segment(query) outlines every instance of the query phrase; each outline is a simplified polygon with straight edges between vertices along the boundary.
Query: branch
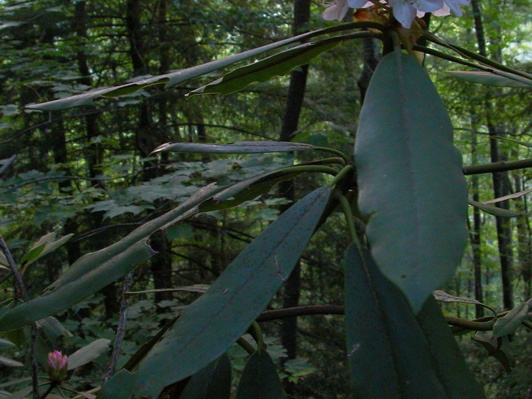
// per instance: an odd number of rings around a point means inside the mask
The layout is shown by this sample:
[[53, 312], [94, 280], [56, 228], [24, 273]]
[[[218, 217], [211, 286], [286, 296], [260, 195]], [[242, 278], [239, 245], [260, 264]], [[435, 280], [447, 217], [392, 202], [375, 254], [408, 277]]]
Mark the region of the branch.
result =
[[291, 317], [309, 315], [332, 314], [341, 315], [345, 314], [344, 306], [338, 305], [309, 305], [307, 306], [301, 306], [281, 309], [275, 310], [267, 311], [261, 314], [256, 320], [259, 322], [269, 321]]
[[125, 276], [122, 289], [122, 295], [120, 311], [117, 329], [116, 336], [111, 355], [104, 378], [104, 383], [108, 381], [112, 376], [114, 374], [117, 362], [121, 349], [123, 339], [125, 335], [129, 302], [129, 296], [125, 294], [130, 290], [133, 276], [132, 271]]
[[[293, 317], [311, 315], [323, 315], [328, 314], [341, 315], [345, 315], [345, 307], [341, 305], [309, 305], [305, 306], [301, 306], [274, 310], [263, 312], [255, 321], [262, 322], [269, 321]], [[475, 320], [469, 320], [451, 316], [444, 316], [447, 323], [452, 326], [459, 327], [463, 329], [475, 331], [487, 331], [492, 330], [497, 318], [493, 317], [486, 317]], [[505, 315], [502, 313], [497, 316]]]
[[532, 166], [532, 158], [522, 160], [514, 161], [501, 161], [493, 163], [488, 164], [476, 165], [467, 166], [463, 167], [463, 173], [466, 175], [489, 173], [504, 171], [519, 169], [524, 169]]

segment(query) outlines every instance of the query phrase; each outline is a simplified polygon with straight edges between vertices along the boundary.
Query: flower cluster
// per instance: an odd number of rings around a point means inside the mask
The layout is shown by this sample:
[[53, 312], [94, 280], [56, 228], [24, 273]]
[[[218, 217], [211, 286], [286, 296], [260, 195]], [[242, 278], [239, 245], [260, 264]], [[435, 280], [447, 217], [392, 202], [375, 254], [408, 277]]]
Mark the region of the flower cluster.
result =
[[47, 369], [48, 375], [51, 381], [57, 383], [62, 383], [66, 379], [68, 372], [68, 357], [57, 350], [55, 350], [48, 354], [48, 360]]
[[397, 21], [405, 28], [410, 29], [412, 23], [416, 17], [422, 16], [426, 13], [433, 13], [434, 15], [441, 16], [449, 15], [451, 11], [458, 16], [462, 16], [460, 5], [469, 4], [470, 0], [374, 0], [370, 1], [364, 0], [336, 0], [329, 4], [323, 15], [324, 20], [342, 20], [350, 8], [358, 9], [371, 8], [375, 9], [375, 15], [378, 11], [382, 16], [382, 12], [390, 14], [390, 9]]

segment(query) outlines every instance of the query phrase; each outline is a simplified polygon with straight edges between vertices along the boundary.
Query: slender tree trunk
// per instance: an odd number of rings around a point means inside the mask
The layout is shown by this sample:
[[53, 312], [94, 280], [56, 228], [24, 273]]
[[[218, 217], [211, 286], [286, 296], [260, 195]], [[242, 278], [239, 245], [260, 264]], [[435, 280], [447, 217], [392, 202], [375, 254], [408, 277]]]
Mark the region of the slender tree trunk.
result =
[[[305, 93], [308, 73], [308, 65], [304, 65], [294, 70], [291, 74], [289, 88], [280, 136], [280, 141], [290, 141], [297, 130]], [[283, 298], [283, 307], [293, 307], [299, 305], [301, 286], [301, 265], [299, 260], [285, 284]], [[295, 359], [297, 356], [297, 317], [289, 318], [283, 320], [281, 326], [281, 341], [287, 352], [287, 359]], [[304, 31], [304, 26], [309, 22], [310, 14], [310, 0], [296, 0], [294, 3], [294, 10], [293, 33], [298, 34]], [[289, 180], [281, 183], [279, 187], [280, 193], [291, 202], [280, 209], [283, 213], [293, 202], [295, 198], [294, 187], [294, 180]], [[285, 384], [285, 388], [288, 394], [293, 394], [295, 389], [294, 384]]]
[[[513, 295], [512, 278], [513, 256], [512, 248], [511, 227], [510, 220], [496, 216], [496, 223], [501, 270], [502, 285], [503, 291], [503, 304], [504, 308], [509, 309], [513, 308]], [[485, 112], [490, 141], [490, 154], [491, 162], [496, 162], [506, 160], [498, 146], [498, 138], [504, 137], [504, 130], [501, 124], [493, 121], [493, 105], [489, 100], [485, 100]], [[475, 27], [479, 52], [482, 56], [487, 56], [485, 33], [479, 0], [471, 0], [474, 17]], [[510, 194], [510, 186], [507, 172], [494, 172], [492, 176], [494, 194], [495, 198], [504, 196]], [[503, 209], [509, 209], [509, 201], [503, 201], [496, 204]]]
[[[140, 105], [138, 113], [138, 124], [136, 130], [137, 146], [142, 156], [146, 156], [165, 139], [160, 132], [166, 132], [166, 103], [161, 99], [158, 103], [159, 127], [153, 123], [151, 104], [145, 101]], [[129, 51], [134, 73], [143, 75], [149, 73], [143, 56], [145, 47], [142, 34], [141, 5], [140, 0], [127, 0], [126, 17], [126, 23], [128, 31]], [[163, 232], [152, 235], [150, 243], [157, 254], [150, 259], [150, 269], [153, 279], [155, 289], [168, 288], [172, 286], [172, 260], [170, 254], [171, 245]], [[159, 31], [159, 39], [165, 42], [166, 6], [166, 0], [161, 0], [158, 5], [157, 18], [157, 27]], [[144, 163], [143, 180], [147, 181], [160, 175], [161, 169], [157, 161]], [[159, 55], [160, 65], [159, 72], [164, 73], [163, 69], [169, 68], [169, 61], [167, 53], [168, 47], [162, 47]], [[159, 293], [155, 295], [155, 303], [171, 297], [170, 293]]]

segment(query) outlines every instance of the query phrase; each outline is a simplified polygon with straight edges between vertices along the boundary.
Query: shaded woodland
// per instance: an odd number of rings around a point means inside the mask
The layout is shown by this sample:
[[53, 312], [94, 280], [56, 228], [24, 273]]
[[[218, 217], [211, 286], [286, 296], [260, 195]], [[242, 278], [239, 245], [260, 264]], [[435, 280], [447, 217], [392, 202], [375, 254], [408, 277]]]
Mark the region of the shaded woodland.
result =
[[[42, 111], [30, 105], [68, 97], [93, 89], [121, 85], [206, 63], [298, 34], [333, 25], [320, 17], [324, 5], [306, 0], [288, 2], [270, 1], [110, 0], [105, 2], [45, 0], [20, 2], [8, 0], [0, 3], [0, 99], [0, 232], [19, 267], [30, 297], [40, 294], [80, 257], [115, 243], [139, 226], [168, 212], [208, 183], [231, 184], [261, 173], [314, 160], [307, 152], [292, 152], [234, 155], [152, 152], [164, 142], [227, 143], [264, 140], [306, 143], [351, 154], [360, 113], [371, 77], [382, 56], [382, 45], [372, 37], [342, 43], [283, 76], [254, 84], [228, 95], [185, 95], [193, 90], [222, 76], [220, 71], [164, 89], [159, 83], [113, 97], [108, 95], [74, 108]], [[468, 220], [468, 244], [457, 273], [441, 289], [453, 296], [473, 298], [500, 313], [513, 309], [532, 297], [531, 170], [531, 97], [528, 88], [485, 86], [461, 80], [447, 71], [460, 69], [447, 60], [427, 55], [423, 63], [448, 108], [454, 128], [455, 144], [462, 155], [470, 202]], [[120, 367], [186, 305], [195, 300], [260, 232], [295, 202], [329, 180], [321, 175], [309, 174], [275, 184], [270, 191], [235, 208], [206, 212], [153, 234], [148, 243], [157, 253], [127, 276], [58, 315], [61, 326], [37, 348], [41, 357], [59, 346], [69, 354], [99, 338], [114, 340], [121, 306], [129, 306], [126, 335], [116, 367]], [[341, 213], [333, 213], [317, 232], [291, 273], [262, 316], [261, 328], [289, 398], [345, 398], [349, 374], [345, 346], [343, 261], [350, 242]], [[461, 18], [424, 17], [431, 31], [449, 41], [520, 71], [532, 72], [527, 1], [498, 2], [472, 0]], [[456, 337], [468, 363], [489, 398], [527, 398], [532, 394], [530, 316], [525, 316], [529, 325], [504, 338], [503, 353], [495, 360], [470, 332]], [[0, 365], [0, 391], [14, 392], [23, 385], [1, 385], [30, 375], [29, 333], [21, 329], [1, 333], [0, 337], [19, 346], [0, 350], [0, 354], [26, 364], [15, 368]], [[78, 391], [88, 391], [100, 383], [108, 367], [105, 355], [75, 373], [71, 380]], [[445, 316], [481, 321], [492, 314], [484, 305], [453, 302], [442, 305]], [[0, 258], [1, 307], [7, 307], [16, 292], [6, 261]], [[25, 254], [45, 242], [50, 243], [69, 235], [61, 247], [34, 261]], [[323, 314], [282, 315], [268, 319], [268, 311], [309, 305]], [[244, 368], [246, 352], [235, 345], [228, 350], [237, 376]], [[524, 163], [507, 169], [508, 161]]]

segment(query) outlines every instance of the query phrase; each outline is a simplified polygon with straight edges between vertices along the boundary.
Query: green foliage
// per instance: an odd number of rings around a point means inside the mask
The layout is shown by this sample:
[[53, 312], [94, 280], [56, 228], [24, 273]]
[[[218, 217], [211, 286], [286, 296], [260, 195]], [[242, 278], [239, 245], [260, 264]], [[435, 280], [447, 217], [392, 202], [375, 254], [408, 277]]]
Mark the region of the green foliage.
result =
[[[530, 246], [527, 199], [531, 189], [529, 170], [512, 171], [504, 183], [514, 185], [512, 193], [493, 195], [491, 180], [483, 176], [470, 176], [470, 246], [455, 275], [466, 246], [467, 189], [456, 145], [469, 165], [488, 164], [498, 150], [504, 158], [523, 159], [530, 144], [525, 89], [531, 85], [526, 63], [514, 54], [517, 41], [526, 40], [524, 4], [512, 3], [513, 16], [506, 18], [492, 4], [484, 4], [490, 57], [479, 56], [466, 31], [472, 31], [471, 15], [445, 24], [432, 17], [431, 28], [450, 40], [422, 33], [432, 47], [416, 46], [415, 50], [436, 56], [425, 59], [426, 70], [401, 49], [397, 35], [409, 35], [393, 26], [364, 21], [330, 26], [315, 17], [303, 26], [292, 26], [291, 4], [271, 1], [198, 3], [189, 1], [129, 2], [125, 10], [119, 3], [36, 1], [17, 3], [10, 0], [0, 6], [2, 35], [0, 131], [0, 232], [8, 243], [0, 252], [0, 365], [0, 397], [23, 398], [32, 394], [32, 372], [41, 386], [34, 396], [121, 398], [148, 396], [191, 398], [285, 398], [281, 380], [300, 398], [316, 397], [413, 398], [484, 398], [452, 335], [477, 332], [473, 338], [500, 364], [493, 366], [461, 341], [476, 375], [497, 399], [507, 386], [526, 392], [515, 379], [524, 368], [512, 360], [510, 334], [525, 348], [521, 326], [530, 327], [530, 274], [526, 268]], [[277, 326], [262, 321], [261, 311], [298, 313], [302, 309], [281, 309], [295, 289], [300, 304], [332, 305], [331, 313], [299, 318], [298, 358], [286, 360], [286, 350], [277, 344]], [[521, 303], [499, 313], [498, 271], [495, 220], [507, 222], [524, 284], [513, 284]], [[47, 353], [58, 349], [69, 355], [69, 378], [59, 386], [30, 367], [36, 362], [45, 367]], [[311, 62], [301, 114], [292, 97], [307, 63]], [[385, 54], [375, 72], [370, 54], [374, 39], [382, 40]], [[356, 117], [366, 80], [373, 73], [359, 121]], [[293, 142], [272, 141], [291, 124]], [[471, 299], [473, 283], [484, 288], [485, 299]], [[225, 97], [195, 96], [182, 102], [184, 94], [225, 93]], [[498, 370], [516, 367], [518, 373], [501, 378]], [[281, 40], [291, 29], [309, 32]], [[431, 294], [435, 296], [445, 310], [458, 316], [444, 316]], [[117, 282], [127, 275], [121, 301]], [[456, 68], [456, 64], [476, 70], [439, 73]], [[427, 72], [446, 101], [447, 112]], [[106, 361], [119, 359], [117, 373]], [[286, 74], [292, 71], [287, 101]], [[490, 92], [472, 83], [495, 86]], [[113, 376], [102, 385], [103, 374]], [[279, 184], [279, 197], [271, 192]], [[236, 68], [222, 75], [228, 65]], [[486, 308], [490, 316], [478, 316]]]
[[355, 145], [355, 158], [360, 189], [359, 207], [363, 215], [369, 219], [366, 231], [373, 255], [384, 275], [401, 288], [417, 314], [433, 290], [439, 287], [454, 273], [461, 259], [467, 238], [464, 222], [467, 210], [467, 190], [461, 167], [461, 157], [453, 145], [452, 126], [446, 111], [434, 87], [422, 67], [410, 56], [396, 51], [383, 58], [373, 76], [361, 114]]

